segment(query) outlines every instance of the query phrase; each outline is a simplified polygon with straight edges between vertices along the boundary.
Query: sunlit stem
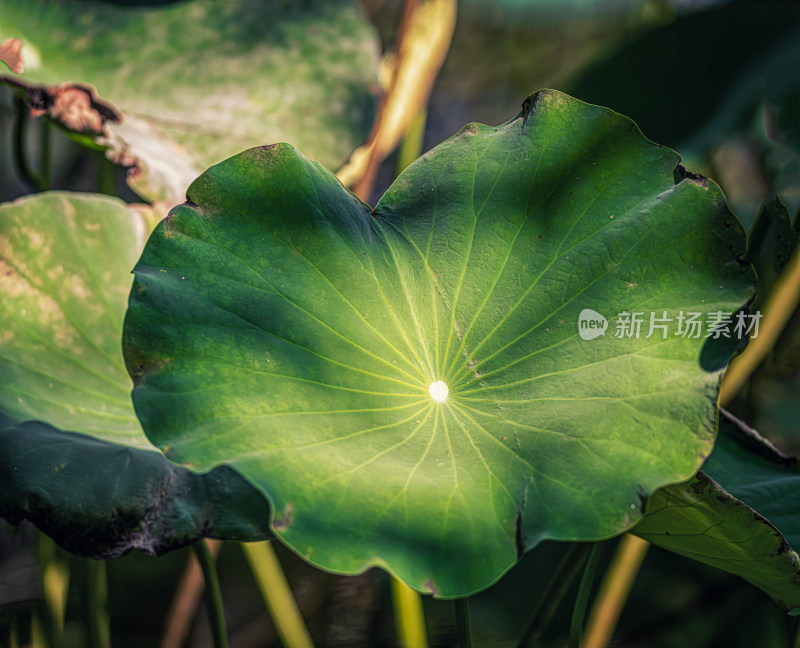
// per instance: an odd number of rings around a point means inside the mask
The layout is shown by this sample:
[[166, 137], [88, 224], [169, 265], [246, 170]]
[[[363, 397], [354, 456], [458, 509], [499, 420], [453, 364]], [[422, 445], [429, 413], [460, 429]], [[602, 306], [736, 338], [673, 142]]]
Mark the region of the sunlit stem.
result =
[[601, 585], [590, 615], [583, 638], [582, 648], [604, 648], [609, 645], [621, 613], [649, 546], [648, 542], [630, 534], [625, 534], [622, 539]]
[[203, 573], [206, 585], [206, 600], [210, 625], [215, 648], [225, 648], [227, 644], [227, 638], [224, 615], [224, 610], [219, 582], [214, 559], [205, 541], [201, 540], [192, 545]]
[[348, 163], [336, 173], [345, 185], [353, 188], [353, 192], [364, 200], [368, 199], [379, 163], [395, 148], [397, 143], [427, 103], [432, 85], [447, 53], [455, 27], [457, 4], [456, 0], [405, 0], [403, 18], [399, 30], [396, 53], [392, 58], [390, 78], [368, 142], [353, 153]]
[[70, 575], [69, 564], [59, 557], [56, 543], [44, 533], [38, 533], [38, 556], [42, 579], [43, 597], [45, 606], [46, 618], [45, 625], [52, 643], [60, 644], [63, 633]]
[[397, 578], [392, 578], [393, 601], [396, 626], [400, 641], [400, 646], [404, 648], [427, 648], [427, 637], [421, 596]]
[[423, 108], [413, 119], [403, 137], [398, 153], [396, 168], [396, 175], [398, 175], [421, 155], [424, 144], [424, 138], [427, 115], [427, 110]]
[[245, 543], [241, 545], [248, 560], [279, 637], [286, 648], [313, 648], [313, 643], [272, 545], [268, 542], [257, 543]]

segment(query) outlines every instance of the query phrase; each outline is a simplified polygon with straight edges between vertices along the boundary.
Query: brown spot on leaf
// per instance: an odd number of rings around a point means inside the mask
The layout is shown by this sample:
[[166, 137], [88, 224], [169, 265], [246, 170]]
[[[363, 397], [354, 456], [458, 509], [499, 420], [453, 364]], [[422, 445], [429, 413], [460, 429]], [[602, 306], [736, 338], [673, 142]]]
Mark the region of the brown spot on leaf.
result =
[[[59, 122], [71, 130], [82, 133], [101, 133], [104, 121], [102, 114], [93, 109], [91, 96], [85, 89], [68, 86], [60, 86], [52, 89], [51, 102], [50, 106], [44, 111], [50, 118]], [[33, 116], [37, 116], [36, 111], [32, 111]]]
[[283, 515], [279, 518], [275, 518], [272, 523], [272, 526], [275, 531], [280, 531], [289, 527], [293, 521], [293, 507], [291, 503], [287, 503], [284, 508]]
[[0, 60], [7, 64], [12, 71], [17, 74], [22, 74], [24, 71], [24, 62], [21, 53], [22, 46], [20, 40], [16, 38], [12, 38], [4, 41], [0, 46]]
[[432, 580], [427, 580], [422, 584], [423, 589], [432, 595], [436, 596], [438, 592], [438, 588], [437, 588]]
[[679, 162], [674, 171], [674, 181], [676, 185], [684, 180], [687, 180], [704, 188], [708, 189], [708, 178], [704, 176], [690, 172]]
[[98, 134], [105, 134], [104, 126], [106, 122], [122, 121], [121, 115], [114, 107], [99, 98], [94, 88], [90, 85], [78, 83], [67, 83], [51, 86], [29, 84], [23, 81], [6, 77], [5, 82], [23, 90], [26, 95], [26, 101], [31, 110], [31, 117], [45, 116], [59, 123], [68, 130], [81, 133]]

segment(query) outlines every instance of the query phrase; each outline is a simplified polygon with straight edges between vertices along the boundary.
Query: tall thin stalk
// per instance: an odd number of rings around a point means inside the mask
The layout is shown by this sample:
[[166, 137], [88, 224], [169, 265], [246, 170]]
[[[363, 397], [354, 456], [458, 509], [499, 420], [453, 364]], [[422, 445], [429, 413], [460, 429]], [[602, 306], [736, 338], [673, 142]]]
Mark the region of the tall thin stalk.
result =
[[278, 559], [270, 542], [258, 542], [256, 543], [242, 543], [242, 546], [281, 641], [286, 648], [313, 648], [312, 641]]
[[[194, 618], [205, 588], [204, 577], [194, 551], [189, 553], [189, 558], [175, 592], [166, 617], [166, 622], [160, 645], [161, 648], [180, 648], [185, 644], [191, 628], [191, 624]], [[211, 555], [215, 560], [223, 542], [216, 540], [206, 539], [206, 545]]]
[[42, 577], [42, 585], [45, 616], [43, 622], [45, 631], [50, 643], [58, 645], [63, 637], [66, 607], [69, 589], [70, 569], [68, 562], [60, 557], [56, 544], [50, 537], [43, 533], [39, 533], [37, 543], [38, 560]]
[[18, 630], [17, 621], [16, 615], [12, 612], [9, 626], [8, 637], [8, 644], [9, 648], [20, 648], [19, 634]]
[[573, 611], [570, 627], [569, 648], [581, 648], [581, 636], [585, 620], [588, 604], [594, 584], [603, 552], [599, 543], [594, 543], [590, 554], [582, 577]]
[[40, 177], [44, 186], [49, 188], [51, 185], [51, 128], [46, 118], [40, 118]]
[[400, 645], [404, 648], [427, 648], [427, 638], [421, 596], [397, 578], [392, 578], [392, 587], [395, 622], [400, 641]]
[[455, 608], [455, 615], [457, 636], [459, 648], [471, 648], [470, 616], [469, 609], [469, 602], [467, 597], [459, 598], [454, 600]]
[[215, 648], [227, 648], [227, 637], [221, 591], [213, 557], [205, 541], [201, 540], [192, 546], [195, 552], [206, 582], [206, 600], [210, 625]]
[[518, 643], [518, 648], [539, 645], [543, 634], [549, 625], [565, 596], [583, 567], [584, 563], [592, 548], [592, 543], [573, 543], [568, 548], [544, 588], [530, 615], [529, 621]]
[[106, 562], [99, 560], [85, 559], [87, 584], [86, 595], [86, 606], [88, 637], [88, 645], [92, 648], [110, 648], [110, 626], [107, 609], [107, 583]]
[[403, 137], [398, 153], [396, 167], [396, 175], [398, 175], [421, 155], [424, 145], [424, 137], [427, 118], [427, 110], [423, 108], [413, 119]]
[[648, 542], [630, 534], [625, 534], [622, 539], [601, 585], [583, 637], [582, 648], [605, 648], [609, 645], [621, 613], [649, 546]]
[[47, 191], [48, 187], [44, 179], [33, 171], [28, 161], [26, 137], [28, 128], [29, 116], [29, 109], [24, 99], [20, 97], [15, 97], [15, 105], [16, 115], [14, 129], [14, 140], [13, 155], [16, 168], [21, 178], [37, 192]]

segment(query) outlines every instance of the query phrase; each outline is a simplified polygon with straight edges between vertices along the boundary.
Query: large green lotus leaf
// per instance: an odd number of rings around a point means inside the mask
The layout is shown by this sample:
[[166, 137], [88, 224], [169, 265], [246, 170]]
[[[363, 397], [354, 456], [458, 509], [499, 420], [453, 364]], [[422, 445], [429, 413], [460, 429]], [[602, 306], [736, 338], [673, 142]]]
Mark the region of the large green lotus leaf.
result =
[[[521, 114], [500, 128], [472, 124], [416, 162], [399, 177], [373, 211], [344, 189], [333, 175], [286, 144], [250, 150], [210, 169], [189, 187], [188, 199], [154, 231], [138, 264], [123, 336], [126, 361], [135, 383], [134, 404], [146, 433], [174, 461], [202, 469], [229, 463], [265, 492], [274, 506], [273, 529], [286, 543], [318, 566], [350, 574], [379, 563], [418, 589], [447, 597], [471, 593], [495, 581], [523, 552], [545, 539], [595, 539], [615, 535], [640, 519], [642, 502], [655, 488], [690, 477], [712, 449], [718, 373], [702, 369], [700, 354], [706, 340], [673, 334], [617, 338], [618, 312], [657, 311], [658, 316], [736, 310], [752, 295], [751, 269], [738, 260], [745, 237], [714, 183], [684, 172], [675, 153], [646, 141], [630, 119], [549, 90], [527, 99]], [[590, 340], [579, 336], [579, 314], [589, 308], [610, 318], [606, 334]]]
[[[30, 102], [73, 130], [97, 130], [100, 122], [112, 151], [124, 163], [140, 167], [132, 179], [134, 188], [149, 198], [174, 198], [176, 182], [180, 186], [179, 202], [187, 185], [203, 169], [251, 146], [288, 140], [328, 166], [337, 167], [365, 137], [372, 121], [374, 87], [377, 79], [378, 48], [374, 32], [355, 3], [349, 0], [313, 0], [301, 3], [197, 0], [152, 7], [130, 7], [70, 0], [55, 3], [44, 0], [1, 0], [0, 38], [15, 36], [23, 40], [26, 69], [21, 78], [7, 77], [15, 83], [51, 87], [33, 90]], [[108, 106], [82, 98], [74, 83], [90, 83]], [[114, 111], [120, 111], [125, 120], [116, 125]]]
[[688, 482], [667, 487], [656, 492], [648, 503], [646, 515], [634, 529], [634, 533], [656, 545], [738, 575], [764, 590], [786, 610], [800, 614], [800, 560], [794, 548], [800, 547], [800, 472], [796, 459], [784, 456], [755, 432], [727, 413], [720, 418], [720, 434], [713, 452], [698, 475]]
[[169, 463], [152, 447], [140, 428], [130, 398], [131, 382], [123, 363], [120, 340], [127, 298], [132, 281], [130, 271], [154, 222], [120, 201], [106, 197], [53, 192], [0, 205], [0, 480], [3, 484], [0, 515], [13, 522], [28, 517], [67, 549], [96, 557], [117, 556], [135, 547], [157, 553], [208, 536], [250, 541], [268, 536], [268, 506], [263, 497], [231, 469], [199, 475]]

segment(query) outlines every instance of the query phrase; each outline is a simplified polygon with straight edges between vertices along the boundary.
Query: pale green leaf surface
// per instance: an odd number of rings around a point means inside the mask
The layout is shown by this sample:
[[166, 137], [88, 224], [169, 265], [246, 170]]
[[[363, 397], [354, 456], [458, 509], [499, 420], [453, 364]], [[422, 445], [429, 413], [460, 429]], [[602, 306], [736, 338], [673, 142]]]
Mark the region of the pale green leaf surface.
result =
[[130, 402], [130, 384], [120, 351], [120, 336], [131, 280], [128, 275], [150, 231], [138, 213], [115, 198], [54, 193], [0, 205], [0, 279], [3, 288], [0, 316], [0, 374], [3, 378], [0, 409], [17, 420], [36, 419], [66, 429], [137, 448], [152, 449], [137, 421]]
[[269, 536], [266, 520], [270, 511], [264, 498], [229, 467], [199, 475], [168, 463], [146, 438], [136, 418], [130, 396], [132, 385], [122, 359], [121, 330], [132, 278], [130, 272], [155, 222], [151, 210], [132, 207], [110, 197], [52, 192], [0, 205], [0, 476], [0, 515], [13, 523], [28, 518], [71, 552], [98, 557], [119, 556], [135, 547], [155, 554], [187, 544], [205, 536], [236, 540], [258, 540]]
[[[123, 337], [126, 361], [135, 381], [134, 404], [147, 435], [173, 460], [202, 469], [227, 462], [267, 493], [274, 507], [273, 528], [280, 538], [316, 565], [349, 574], [382, 564], [415, 588], [446, 597], [469, 594], [490, 584], [514, 563], [519, 553], [546, 539], [598, 539], [618, 534], [639, 519], [643, 500], [658, 487], [690, 477], [712, 449], [718, 374], [700, 366], [704, 339], [672, 335], [617, 339], [617, 312], [734, 311], [752, 297], [752, 271], [739, 260], [745, 237], [714, 183], [684, 173], [675, 153], [651, 143], [624, 116], [544, 90], [527, 101], [522, 114], [499, 128], [471, 125], [406, 169], [372, 212], [322, 168], [286, 145], [250, 150], [210, 169], [189, 188], [189, 203], [176, 208], [153, 234], [138, 265]], [[578, 334], [578, 314], [589, 307], [609, 317], [607, 335], [584, 341]], [[436, 381], [446, 382], [450, 394], [442, 403], [428, 389]]]

